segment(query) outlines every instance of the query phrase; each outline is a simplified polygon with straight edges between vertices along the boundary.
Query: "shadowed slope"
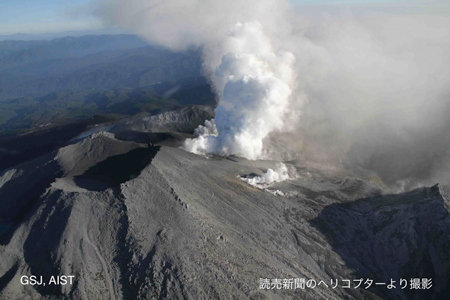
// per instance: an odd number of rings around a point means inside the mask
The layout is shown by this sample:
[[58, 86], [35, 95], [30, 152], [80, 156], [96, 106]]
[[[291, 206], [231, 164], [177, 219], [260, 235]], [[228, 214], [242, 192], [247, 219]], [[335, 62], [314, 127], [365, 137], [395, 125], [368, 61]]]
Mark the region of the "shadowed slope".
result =
[[94, 191], [99, 191], [119, 186], [120, 184], [137, 177], [140, 173], [151, 161], [158, 151], [160, 147], [152, 147], [148, 148], [138, 148], [124, 154], [110, 157], [88, 169], [86, 172], [81, 175], [74, 177], [74, 182], [79, 186], [86, 189]]

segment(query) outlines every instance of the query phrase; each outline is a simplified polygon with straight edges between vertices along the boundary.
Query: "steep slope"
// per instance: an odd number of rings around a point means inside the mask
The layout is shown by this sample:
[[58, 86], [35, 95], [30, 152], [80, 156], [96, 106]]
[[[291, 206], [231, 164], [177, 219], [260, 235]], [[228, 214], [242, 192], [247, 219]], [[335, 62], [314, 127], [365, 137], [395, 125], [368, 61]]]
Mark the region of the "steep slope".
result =
[[36, 203], [38, 203], [40, 195], [45, 192], [50, 185], [55, 182], [56, 178], [62, 177], [69, 181], [72, 177], [82, 173], [94, 165], [112, 156], [126, 153], [138, 147], [138, 143], [128, 142], [121, 142], [114, 139], [112, 134], [104, 133], [97, 133], [79, 143], [67, 146], [39, 158], [9, 169], [5, 170], [0, 173], [0, 197], [1, 201], [0, 220], [5, 231], [0, 235], [0, 242], [3, 244], [7, 243], [13, 230], [34, 211]]
[[382, 282], [388, 282], [392, 279], [398, 283], [400, 278], [408, 279], [408, 285], [411, 277], [418, 278], [433, 278], [433, 291], [416, 291], [396, 289], [392, 290], [382, 289], [378, 291], [387, 298], [396, 296], [400, 299], [431, 299], [435, 297], [439, 299], [447, 299], [450, 292], [449, 278], [450, 264], [450, 241], [449, 236], [450, 228], [448, 187], [443, 185], [436, 185], [430, 188], [422, 188], [404, 194], [373, 197], [344, 204], [334, 204], [325, 208], [313, 222], [325, 235], [334, 249], [347, 263], [351, 267], [356, 270], [355, 276], [370, 277]]
[[[154, 146], [116, 140], [111, 134], [100, 133], [62, 149], [54, 156], [53, 165], [39, 164], [43, 170], [60, 170], [53, 182], [40, 196], [27, 216], [14, 230], [12, 236], [0, 248], [0, 299], [7, 299], [96, 299], [400, 299], [419, 298], [436, 299], [448, 280], [449, 262], [447, 253], [449, 238], [448, 192], [446, 187], [432, 187], [393, 196], [382, 196], [376, 185], [347, 173], [318, 170], [290, 163], [297, 170], [298, 178], [276, 184], [271, 188], [280, 190], [285, 196], [275, 195], [245, 184], [238, 176], [260, 173], [276, 163], [271, 161], [249, 161], [237, 158], [204, 157], [191, 154], [177, 148]], [[305, 278], [330, 283], [331, 279], [351, 279], [367, 276], [377, 280], [396, 275], [414, 277], [434, 276], [436, 289], [407, 293], [397, 292], [386, 293], [379, 288], [361, 289], [327, 288], [323, 285], [314, 289], [280, 290], [259, 290], [259, 278]], [[21, 286], [20, 275], [43, 275], [47, 280], [52, 275], [75, 275], [75, 285]], [[19, 187], [21, 176], [33, 176], [23, 167], [3, 174], [0, 181]], [[396, 257], [386, 259], [397, 246], [402, 249]], [[433, 274], [425, 272], [430, 268], [434, 270]], [[430, 255], [432, 264], [425, 259]], [[4, 197], [0, 197], [3, 209]]]

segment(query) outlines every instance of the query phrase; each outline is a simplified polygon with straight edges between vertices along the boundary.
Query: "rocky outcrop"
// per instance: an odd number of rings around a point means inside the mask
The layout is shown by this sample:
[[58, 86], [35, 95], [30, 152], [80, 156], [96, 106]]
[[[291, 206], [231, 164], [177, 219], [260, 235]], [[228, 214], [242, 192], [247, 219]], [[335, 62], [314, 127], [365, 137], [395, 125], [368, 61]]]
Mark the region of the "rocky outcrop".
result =
[[122, 122], [114, 126], [110, 131], [111, 132], [117, 134], [124, 132], [150, 132], [154, 133], [167, 132], [174, 132], [187, 133], [191, 134], [198, 126], [204, 124], [205, 120], [209, 120], [214, 117], [214, 112], [211, 107], [195, 105], [196, 106], [188, 106], [154, 115], [146, 115]]

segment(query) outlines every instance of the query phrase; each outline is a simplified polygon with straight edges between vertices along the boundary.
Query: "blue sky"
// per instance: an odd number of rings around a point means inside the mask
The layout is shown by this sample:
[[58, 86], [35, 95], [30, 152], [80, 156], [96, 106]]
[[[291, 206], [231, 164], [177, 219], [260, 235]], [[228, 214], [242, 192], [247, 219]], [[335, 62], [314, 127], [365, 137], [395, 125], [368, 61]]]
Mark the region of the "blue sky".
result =
[[100, 26], [97, 21], [87, 16], [81, 17], [76, 17], [76, 11], [91, 1], [88, 0], [0, 0], [0, 34], [29, 33], [55, 32], [71, 30], [76, 30], [92, 28]]
[[[0, 0], [0, 35], [20, 33], [24, 33], [28, 34], [39, 33], [60, 32], [72, 30], [85, 30], [102, 28], [100, 22], [87, 14], [83, 13], [83, 8], [88, 8], [92, 0]], [[405, 4], [414, 2], [410, 0], [290, 0], [293, 4], [300, 5], [355, 5], [380, 4], [384, 5]]]

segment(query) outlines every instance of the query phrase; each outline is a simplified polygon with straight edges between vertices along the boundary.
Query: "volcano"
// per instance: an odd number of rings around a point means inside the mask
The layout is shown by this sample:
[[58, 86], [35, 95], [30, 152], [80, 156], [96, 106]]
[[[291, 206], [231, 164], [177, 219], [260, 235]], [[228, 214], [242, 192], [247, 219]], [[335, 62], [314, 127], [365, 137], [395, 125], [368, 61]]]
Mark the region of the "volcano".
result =
[[[440, 184], [399, 194], [385, 194], [378, 181], [343, 170], [333, 170], [313, 167], [298, 161], [283, 162], [296, 170], [296, 178], [274, 183], [264, 190], [248, 184], [240, 178], [260, 175], [270, 168], [274, 169], [278, 161], [253, 161], [237, 157], [203, 156], [190, 153], [179, 148], [186, 133], [170, 131], [184, 126], [175, 126], [154, 132], [143, 131], [142, 120], [115, 125], [114, 133], [98, 132], [41, 157], [0, 172], [0, 220], [1, 224], [0, 269], [0, 299], [446, 299], [448, 292], [450, 245], [450, 188]], [[260, 286], [264, 279], [302, 279], [326, 283], [312, 288], [281, 288]], [[23, 277], [34, 275], [48, 283], [52, 276], [74, 276], [72, 284], [23, 285]], [[381, 283], [396, 281], [397, 288], [392, 290], [383, 285], [355, 288], [353, 282], [362, 278]], [[411, 278], [432, 278], [432, 286], [428, 289], [410, 289]], [[403, 289], [398, 285], [400, 279], [408, 279], [408, 288]], [[351, 288], [342, 287], [343, 280], [352, 280]], [[142, 140], [143, 135], [152, 137], [153, 141]], [[340, 285], [334, 288], [329, 284], [338, 281]]]

